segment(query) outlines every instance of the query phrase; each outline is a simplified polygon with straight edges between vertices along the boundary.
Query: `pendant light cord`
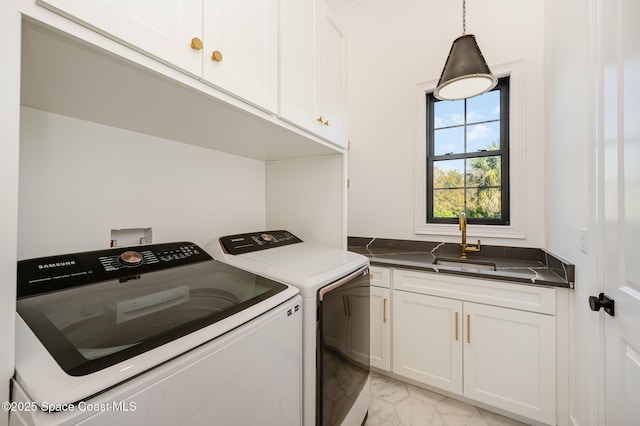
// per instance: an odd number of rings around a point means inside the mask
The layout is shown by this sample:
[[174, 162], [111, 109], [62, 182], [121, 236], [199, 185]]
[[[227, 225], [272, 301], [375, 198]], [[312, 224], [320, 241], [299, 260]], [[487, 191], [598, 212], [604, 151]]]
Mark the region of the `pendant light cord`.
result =
[[466, 0], [463, 0], [462, 5], [463, 3], [463, 31], [462, 35], [465, 35], [466, 33]]

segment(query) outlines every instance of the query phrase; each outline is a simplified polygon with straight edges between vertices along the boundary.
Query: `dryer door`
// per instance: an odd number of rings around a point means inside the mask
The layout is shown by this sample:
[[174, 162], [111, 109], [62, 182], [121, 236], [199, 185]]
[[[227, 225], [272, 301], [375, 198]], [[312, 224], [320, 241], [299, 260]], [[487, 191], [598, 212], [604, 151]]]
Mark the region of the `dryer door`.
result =
[[355, 272], [318, 290], [318, 319], [320, 323], [318, 327], [317, 344], [318, 352], [316, 416], [318, 425], [340, 425], [351, 409], [368, 380], [370, 365], [369, 353], [370, 343], [370, 290], [369, 267], [363, 267]]

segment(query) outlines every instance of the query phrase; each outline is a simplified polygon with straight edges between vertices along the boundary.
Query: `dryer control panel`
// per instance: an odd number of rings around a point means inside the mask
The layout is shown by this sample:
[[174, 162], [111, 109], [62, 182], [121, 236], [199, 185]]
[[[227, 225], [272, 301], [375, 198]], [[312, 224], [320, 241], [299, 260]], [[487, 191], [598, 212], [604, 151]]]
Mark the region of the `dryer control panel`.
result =
[[234, 255], [242, 254], [251, 252], [293, 244], [303, 242], [293, 234], [285, 230], [275, 230], [273, 231], [265, 231], [225, 236], [220, 238], [220, 242], [225, 252]]

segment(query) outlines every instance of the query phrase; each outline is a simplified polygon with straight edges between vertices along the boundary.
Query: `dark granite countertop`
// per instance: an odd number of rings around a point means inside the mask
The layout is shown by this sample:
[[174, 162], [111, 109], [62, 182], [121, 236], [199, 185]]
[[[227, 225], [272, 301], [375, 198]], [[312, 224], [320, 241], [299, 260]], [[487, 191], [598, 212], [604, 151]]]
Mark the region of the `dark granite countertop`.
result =
[[459, 261], [460, 244], [452, 243], [356, 237], [348, 237], [348, 250], [367, 256], [372, 265], [416, 269], [428, 272], [450, 274], [477, 278], [499, 280], [535, 285], [574, 288], [575, 278], [575, 269], [573, 265], [543, 249], [502, 246], [482, 246], [480, 252], [468, 254], [468, 262], [495, 264], [495, 271], [475, 269], [472, 265], [466, 267], [435, 265], [436, 259], [449, 259]]

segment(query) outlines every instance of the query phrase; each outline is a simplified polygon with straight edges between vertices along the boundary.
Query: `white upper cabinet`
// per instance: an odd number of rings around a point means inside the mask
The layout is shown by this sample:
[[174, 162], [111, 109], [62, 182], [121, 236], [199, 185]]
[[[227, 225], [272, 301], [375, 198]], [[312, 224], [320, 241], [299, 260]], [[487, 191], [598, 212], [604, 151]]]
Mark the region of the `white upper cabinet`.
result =
[[277, 109], [277, 79], [278, 55], [277, 0], [245, 0], [241, 1], [221, 0], [188, 1], [174, 0], [161, 2], [114, 0], [100, 0], [89, 2], [66, 0], [36, 0], [42, 5], [83, 24], [169, 65], [189, 73], [205, 82], [263, 109], [275, 113]]
[[200, 77], [202, 72], [202, 52], [198, 49], [199, 45], [197, 40], [191, 45], [194, 38], [202, 40], [202, 1], [175, 0], [158, 2], [154, 1], [106, 0], [85, 1], [67, 0], [37, 0], [37, 3], [82, 23], [87, 26], [170, 65], [174, 66], [195, 76]]
[[203, 80], [225, 91], [238, 96], [255, 105], [272, 112], [277, 112], [278, 23], [277, 0], [204, 0], [203, 28], [204, 46]]
[[213, 90], [209, 86], [243, 101], [247, 105], [277, 116], [278, 124], [303, 129], [307, 136], [318, 137], [330, 142], [333, 147], [342, 149], [347, 147], [345, 55], [345, 37], [328, 13], [325, 0], [206, 0], [194, 1], [170, 0], [161, 2], [113, 0], [97, 0], [90, 2], [67, 0], [35, 0], [38, 4], [75, 21], [120, 43], [195, 78], [194, 82], [202, 86], [201, 91]]
[[280, 79], [279, 83], [280, 91], [280, 104], [279, 113], [282, 119], [321, 136], [322, 124], [315, 120], [320, 114], [320, 56], [320, 21], [316, 19], [317, 10], [315, 4], [315, 0], [280, 0]]
[[342, 147], [347, 145], [346, 129], [345, 86], [345, 41], [342, 33], [325, 10], [324, 0], [280, 0], [280, 115], [283, 119], [314, 133]]
[[345, 109], [345, 40], [342, 33], [328, 15], [323, 15], [322, 53], [321, 60], [322, 69], [321, 88], [321, 102], [322, 136], [327, 139], [346, 148], [347, 144]]

